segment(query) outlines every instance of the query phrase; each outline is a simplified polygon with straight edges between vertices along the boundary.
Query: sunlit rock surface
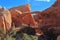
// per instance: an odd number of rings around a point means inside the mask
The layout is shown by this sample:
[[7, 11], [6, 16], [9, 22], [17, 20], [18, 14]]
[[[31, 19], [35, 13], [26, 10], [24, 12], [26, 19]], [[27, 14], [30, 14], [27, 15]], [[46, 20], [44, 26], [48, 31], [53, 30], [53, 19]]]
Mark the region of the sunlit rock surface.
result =
[[[30, 13], [31, 12], [30, 5], [31, 4], [27, 4], [25, 5], [24, 5], [12, 8], [9, 10], [11, 12], [12, 20], [16, 27], [18, 27], [22, 25], [22, 21], [25, 20], [26, 22], [28, 18], [26, 19], [21, 20], [23, 19], [21, 18], [26, 16], [25, 13]], [[23, 15], [25, 16], [21, 16], [21, 14]], [[27, 16], [28, 16], [28, 15], [27, 14]]]
[[11, 16], [10, 12], [6, 9], [2, 7], [0, 7], [0, 27], [3, 27], [5, 31], [10, 29], [11, 27], [12, 19], [11, 21]]
[[44, 22], [45, 20], [44, 24], [49, 25], [60, 26], [60, 20], [59, 22], [60, 18], [60, 0], [57, 0], [51, 7], [43, 11], [42, 13], [46, 15], [43, 16], [45, 17]]
[[[12, 19], [16, 26], [20, 26], [20, 24], [22, 24], [22, 20], [24, 23], [31, 24], [31, 23], [29, 23], [29, 21], [30, 19], [28, 20], [28, 18], [30, 18], [30, 17], [25, 16], [25, 15], [28, 15], [28, 14], [33, 15], [34, 22], [37, 22], [39, 26], [60, 26], [60, 21], [59, 20], [60, 20], [60, 14], [59, 13], [60, 13], [60, 9], [59, 9], [60, 7], [59, 6], [60, 1], [58, 0], [49, 8], [41, 12], [38, 11], [37, 12], [32, 12], [30, 8], [30, 5], [28, 4], [27, 5], [22, 5], [22, 6], [15, 7], [10, 9], [10, 11], [12, 16]], [[24, 15], [23, 17], [24, 19], [22, 19], [22, 17], [20, 15]], [[25, 14], [25, 13], [28, 13], [28, 14]], [[34, 15], [35, 13], [36, 15]], [[25, 17], [27, 17], [26, 19]], [[27, 19], [28, 21], [26, 21]], [[32, 24], [33, 24], [33, 21]], [[32, 19], [31, 19], [32, 20]], [[23, 20], [24, 20], [24, 21]]]

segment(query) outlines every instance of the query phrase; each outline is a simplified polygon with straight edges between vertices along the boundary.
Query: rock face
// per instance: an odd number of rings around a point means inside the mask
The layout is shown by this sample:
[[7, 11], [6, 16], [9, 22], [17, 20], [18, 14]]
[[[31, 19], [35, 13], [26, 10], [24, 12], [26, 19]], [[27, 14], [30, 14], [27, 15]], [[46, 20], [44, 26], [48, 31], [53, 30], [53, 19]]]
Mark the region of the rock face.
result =
[[[27, 24], [33, 27], [34, 29], [36, 25], [36, 22], [38, 24], [38, 28], [41, 27], [44, 33], [45, 32], [45, 34], [47, 34], [48, 36], [49, 32], [53, 31], [52, 32], [54, 32], [52, 33], [53, 34], [53, 33], [57, 35], [60, 35], [60, 0], [58, 0], [49, 8], [45, 10], [42, 12], [37, 11], [37, 12], [31, 12], [31, 10], [30, 7], [26, 5], [20, 6], [20, 7], [16, 7], [9, 10], [11, 12], [12, 20], [13, 22], [11, 22], [15, 24], [16, 27], [20, 27], [22, 25], [22, 23]], [[36, 29], [36, 32], [39, 33], [40, 32], [40, 29], [39, 29], [38, 30]], [[60, 40], [60, 37], [57, 38], [57, 40]], [[55, 36], [55, 35], [52, 35], [52, 36]], [[53, 29], [53, 30], [50, 29]], [[50, 31], [51, 30], [51, 31]]]
[[59, 37], [58, 35], [57, 40], [60, 40], [60, 36]]
[[29, 24], [27, 25], [34, 26], [35, 25], [35, 21], [33, 16], [29, 13], [24, 13], [26, 14], [22, 14], [20, 15], [22, 19], [22, 22], [25, 24]]
[[[60, 5], [59, 3], [60, 3], [60, 0], [57, 0], [51, 7], [43, 11], [43, 12], [40, 12], [38, 11], [38, 12], [31, 12], [30, 5], [28, 4], [27, 5], [23, 5], [18, 7], [14, 7], [14, 8], [12, 8], [9, 10], [11, 12], [11, 15], [12, 15], [12, 20], [15, 25], [15, 26], [21, 26], [20, 24], [22, 24], [22, 20], [24, 23], [26, 23], [26, 24], [31, 24], [31, 23], [29, 22], [30, 20], [29, 18], [31, 18], [31, 20], [35, 20], [32, 22], [32, 25], [33, 23], [37, 22], [39, 26], [60, 26], [60, 14], [59, 13], [60, 13], [60, 6], [59, 6]], [[29, 17], [32, 16], [32, 14], [37, 14], [33, 16], [33, 18], [32, 17]], [[28, 16], [29, 14], [30, 16]], [[28, 20], [28, 21], [25, 21]], [[22, 15], [24, 15], [22, 16]], [[27, 13], [28, 13], [28, 14]], [[27, 16], [26, 16], [27, 15]]]
[[1, 12], [0, 14], [0, 28], [4, 27], [3, 26], [3, 18]]
[[10, 10], [11, 15], [12, 19], [12, 24], [15, 23], [13, 24], [17, 27], [21, 26], [21, 20], [20, 13], [16, 12], [13, 8], [13, 10]]
[[0, 27], [3, 27], [5, 31], [10, 29], [11, 27], [12, 20], [11, 19], [11, 15], [9, 11], [4, 8], [1, 7], [0, 10]]
[[32, 12], [32, 14], [36, 23], [39, 25], [37, 26], [42, 26], [43, 24], [42, 12], [36, 11], [34, 12]]
[[9, 9], [11, 10], [15, 9], [14, 10], [22, 11], [20, 12], [25, 13], [32, 12], [30, 8], [30, 4], [25, 4], [27, 5], [23, 5], [16, 7]]
[[59, 10], [60, 6], [60, 0], [57, 0], [51, 7], [43, 11], [45, 13], [49, 13], [54, 11], [54, 13], [57, 9], [57, 13], [60, 9]]
[[[12, 8], [9, 10], [11, 12], [12, 20], [16, 27], [18, 27], [21, 26], [22, 23], [22, 18], [24, 16], [24, 19], [23, 20], [25, 20], [24, 22], [25, 23], [26, 19], [25, 19], [26, 17], [25, 17], [26, 16], [25, 13], [30, 13], [31, 12], [31, 9], [30, 9], [30, 4], [24, 5], [17, 7]], [[23, 16], [20, 15], [22, 14]], [[27, 14], [28, 15], [28, 14]], [[28, 16], [27, 16], [28, 17]], [[28, 18], [27, 19], [28, 19]], [[26, 23], [27, 23], [27, 22]]]
[[59, 7], [60, 3], [60, 0], [57, 0], [51, 7], [42, 12], [44, 15], [45, 13], [45, 17], [43, 18], [46, 18], [42, 20], [46, 21], [44, 23], [44, 25], [49, 25], [60, 26], [60, 20], [59, 22], [60, 18], [60, 5]]

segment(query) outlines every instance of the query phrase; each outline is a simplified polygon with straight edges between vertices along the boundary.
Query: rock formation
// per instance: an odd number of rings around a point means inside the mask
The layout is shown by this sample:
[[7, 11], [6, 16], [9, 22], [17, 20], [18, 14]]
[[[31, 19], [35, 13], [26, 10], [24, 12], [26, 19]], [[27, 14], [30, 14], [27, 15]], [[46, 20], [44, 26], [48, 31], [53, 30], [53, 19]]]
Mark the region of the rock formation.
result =
[[60, 0], [57, 0], [51, 7], [47, 9], [42, 12], [43, 14], [47, 14], [45, 16], [45, 19], [42, 20], [46, 21], [44, 23], [45, 25], [49, 25], [60, 26], [60, 20], [59, 22], [60, 18], [60, 6], [59, 6], [60, 4]]
[[27, 5], [23, 5], [16, 7], [11, 8], [10, 11], [13, 10], [17, 10], [23, 12], [21, 13], [25, 13], [32, 12], [30, 8], [30, 4], [25, 4]]
[[[13, 23], [15, 24], [16, 27], [18, 27], [22, 25], [23, 20], [24, 20], [24, 23], [27, 23], [27, 21], [29, 22], [30, 19], [28, 19], [29, 17], [32, 18], [29, 16], [29, 14], [25, 14], [25, 13], [30, 13], [31, 12], [31, 9], [30, 9], [30, 4], [27, 4], [27, 5], [22, 5], [22, 6], [14, 7], [14, 8], [12, 8], [9, 10], [11, 13]], [[22, 18], [24, 17], [24, 19], [22, 20]], [[28, 16], [26, 17], [26, 15]], [[25, 19], [25, 18], [27, 18]], [[27, 19], [28, 19], [28, 20]]]
[[[31, 24], [31, 23], [28, 22], [30, 21], [29, 17], [30, 18], [30, 16], [28, 16], [28, 15], [31, 15], [32, 16], [33, 14], [37, 14], [33, 16], [33, 19], [30, 20], [35, 20], [32, 22], [32, 24], [37, 22], [39, 26], [60, 26], [60, 14], [59, 13], [60, 13], [60, 9], [59, 8], [60, 8], [60, 6], [59, 6], [60, 4], [59, 5], [60, 1], [58, 0], [51, 7], [43, 11], [43, 12], [39, 12], [38, 10], [37, 12], [32, 12], [30, 8], [30, 5], [28, 4], [27, 5], [22, 5], [22, 6], [15, 7], [10, 9], [9, 11], [11, 12], [12, 20], [15, 25], [17, 27], [21, 26], [22, 22], [27, 24]], [[23, 15], [23, 16], [22, 16]], [[26, 15], [27, 15], [27, 16]], [[32, 18], [32, 17], [31, 17]], [[28, 21], [27, 21], [28, 20]]]
[[11, 19], [11, 15], [9, 11], [2, 7], [0, 9], [0, 27], [3, 27], [5, 32], [7, 31], [5, 30], [9, 30], [11, 27], [12, 20]]
[[60, 40], [60, 36], [59, 37], [58, 35], [57, 40]]

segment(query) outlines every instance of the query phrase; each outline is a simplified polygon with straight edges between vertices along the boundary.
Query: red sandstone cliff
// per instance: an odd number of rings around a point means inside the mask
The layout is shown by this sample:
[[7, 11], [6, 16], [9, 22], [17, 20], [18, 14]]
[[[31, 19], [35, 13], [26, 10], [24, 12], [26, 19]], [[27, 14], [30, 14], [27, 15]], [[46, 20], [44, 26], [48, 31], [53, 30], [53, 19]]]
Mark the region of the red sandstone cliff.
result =
[[44, 22], [46, 23], [43, 24], [48, 25], [60, 26], [60, 20], [59, 22], [60, 18], [60, 0], [57, 0], [51, 7], [43, 11], [42, 13], [46, 15], [45, 16]]
[[[30, 5], [28, 4], [28, 5], [23, 5], [18, 7], [14, 7], [14, 8], [12, 8], [9, 10], [11, 12], [11, 15], [12, 15], [12, 19], [16, 26], [20, 26], [21, 22], [24, 20], [24, 23], [31, 24], [31, 23], [29, 23], [30, 19], [28, 20], [28, 18], [31, 18], [28, 16], [28, 14], [32, 16], [31, 14], [36, 14], [35, 16], [33, 16], [34, 21], [32, 22], [32, 25], [34, 22], [37, 22], [40, 26], [60, 26], [60, 6], [59, 6], [60, 5], [59, 3], [60, 3], [60, 0], [57, 0], [51, 7], [43, 11], [43, 12], [39, 12], [38, 10], [37, 12], [32, 12], [30, 8]], [[22, 17], [20, 15], [25, 15], [23, 16], [24, 19], [22, 20]], [[25, 13], [28, 13], [28, 14], [25, 14]], [[26, 16], [27, 15], [27, 16]], [[27, 16], [28, 16], [28, 17]], [[31, 19], [32, 20], [32, 19]], [[28, 21], [27, 20], [28, 20]]]
[[30, 5], [28, 3], [27, 5], [23, 5], [18, 7], [15, 7], [9, 10], [10, 11], [12, 16], [12, 20], [16, 27], [18, 27], [22, 25], [22, 23], [31, 25], [32, 27], [34, 24], [34, 19], [31, 14], [31, 12]]

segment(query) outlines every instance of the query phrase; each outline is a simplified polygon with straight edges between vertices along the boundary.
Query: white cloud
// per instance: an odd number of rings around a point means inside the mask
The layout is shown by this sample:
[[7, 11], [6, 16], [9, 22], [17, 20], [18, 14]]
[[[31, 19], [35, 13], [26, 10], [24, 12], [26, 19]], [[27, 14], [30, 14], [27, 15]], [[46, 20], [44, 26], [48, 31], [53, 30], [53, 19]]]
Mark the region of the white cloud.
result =
[[34, 0], [37, 1], [41, 1], [50, 2], [50, 0]]

